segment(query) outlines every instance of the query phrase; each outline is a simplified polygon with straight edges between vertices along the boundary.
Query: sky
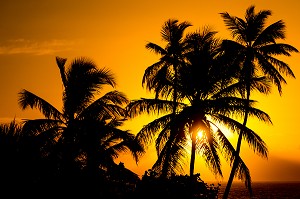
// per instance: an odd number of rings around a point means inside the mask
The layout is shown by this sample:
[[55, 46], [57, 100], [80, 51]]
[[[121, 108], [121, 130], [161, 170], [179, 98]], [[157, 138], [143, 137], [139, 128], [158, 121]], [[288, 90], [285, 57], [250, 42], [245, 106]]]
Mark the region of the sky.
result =
[[[208, 25], [218, 32], [217, 37], [231, 39], [230, 35], [219, 13], [226, 12], [235, 16], [244, 17], [245, 10], [251, 5], [255, 5], [256, 11], [268, 9], [272, 11], [272, 16], [268, 18], [267, 25], [282, 19], [286, 25], [286, 38], [284, 42], [292, 45], [300, 51], [299, 26], [300, 13], [299, 15], [300, 1], [288, 0], [242, 0], [212, 0], [208, 1], [194, 0], [177, 1], [165, 0], [88, 0], [84, 1], [72, 0], [45, 0], [41, 1], [31, 0], [13, 0], [0, 2], [0, 10], [0, 122], [8, 122], [14, 118], [21, 119], [29, 119], [40, 118], [41, 114], [34, 110], [21, 110], [17, 103], [18, 93], [21, 89], [26, 89], [45, 99], [60, 110], [62, 105], [61, 99], [62, 87], [59, 71], [55, 61], [56, 56], [67, 58], [69, 62], [78, 57], [86, 57], [93, 60], [99, 68], [105, 67], [110, 69], [116, 77], [117, 83], [116, 89], [125, 93], [130, 100], [138, 99], [142, 97], [153, 97], [142, 86], [142, 77], [146, 68], [157, 61], [159, 57], [146, 49], [145, 44], [149, 41], [164, 46], [159, 33], [165, 20], [172, 19], [177, 19], [181, 22], [188, 21], [194, 26], [187, 28], [188, 33]], [[274, 86], [271, 95], [265, 96], [256, 93], [252, 98], [258, 101], [257, 107], [270, 115], [274, 125], [266, 124], [254, 121], [249, 122], [250, 127], [263, 138], [269, 149], [269, 159], [264, 159], [254, 153], [248, 146], [246, 142], [242, 143], [241, 155], [250, 170], [253, 181], [300, 181], [300, 137], [298, 127], [300, 107], [300, 96], [299, 92], [300, 84], [300, 53], [281, 58], [290, 65], [297, 79], [286, 78], [287, 84], [283, 86], [283, 95], [279, 95]], [[117, 161], [123, 161], [126, 167], [140, 175], [150, 168], [157, 157], [151, 144], [146, 152], [137, 165], [129, 155], [124, 154]], [[227, 182], [230, 171], [228, 163], [222, 162], [223, 178], [215, 178], [210, 172], [203, 161], [199, 157], [196, 161], [196, 170], [204, 181], [212, 181]], [[125, 127], [135, 134], [139, 131], [141, 127], [151, 121], [151, 117], [144, 115], [126, 122]], [[236, 147], [236, 137], [228, 132], [229, 138]]]

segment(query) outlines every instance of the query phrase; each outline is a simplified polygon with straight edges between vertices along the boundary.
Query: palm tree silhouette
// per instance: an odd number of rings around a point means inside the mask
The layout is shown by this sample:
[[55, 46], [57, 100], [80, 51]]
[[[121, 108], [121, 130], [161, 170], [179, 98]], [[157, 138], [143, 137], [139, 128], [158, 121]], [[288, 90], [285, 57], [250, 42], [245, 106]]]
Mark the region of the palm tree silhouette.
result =
[[[181, 128], [182, 131], [186, 130], [190, 135], [192, 142], [190, 168], [190, 176], [194, 176], [195, 156], [196, 152], [200, 153], [205, 159], [213, 173], [222, 176], [221, 165], [218, 153], [217, 152], [219, 146], [225, 149], [225, 154], [232, 154], [232, 146], [216, 123], [216, 121], [220, 122], [225, 119], [218, 118], [218, 116], [211, 117], [217, 115], [219, 110], [216, 109], [221, 103], [224, 109], [222, 114], [228, 119], [226, 112], [233, 102], [240, 99], [233, 99], [231, 93], [225, 93], [228, 88], [233, 82], [232, 74], [234, 74], [230, 67], [226, 67], [220, 46], [220, 40], [215, 37], [216, 31], [212, 31], [207, 25], [203, 30], [188, 34], [185, 41], [190, 50], [186, 55], [187, 66], [180, 71], [180, 90], [181, 98], [185, 99], [188, 106], [183, 108], [181, 121], [183, 125]], [[203, 134], [200, 140], [197, 140], [197, 135], [200, 130]], [[219, 136], [214, 133], [214, 128], [218, 128]], [[233, 111], [240, 111], [240, 106]], [[228, 123], [229, 127], [234, 125]]]
[[[178, 71], [184, 62], [185, 44], [183, 41], [184, 37], [184, 31], [192, 25], [186, 21], [179, 23], [178, 19], [169, 19], [163, 24], [161, 32], [162, 41], [166, 42], [166, 46], [162, 47], [154, 43], [150, 42], [146, 44], [146, 49], [153, 51], [161, 56], [160, 60], [147, 68], [145, 71], [142, 82], [142, 85], [146, 84], [146, 88], [150, 91], [154, 91], [157, 99], [159, 96], [168, 98], [171, 97], [173, 104], [172, 111], [173, 117], [175, 117], [177, 108], [178, 92], [177, 86], [178, 78]], [[167, 176], [167, 168], [164, 168], [162, 174], [163, 176]]]
[[[166, 96], [171, 95], [174, 103], [174, 108], [173, 112], [176, 113], [176, 106], [177, 94], [176, 89], [178, 78], [178, 71], [180, 67], [184, 64], [184, 54], [186, 50], [184, 39], [184, 32], [191, 24], [185, 21], [180, 23], [177, 19], [169, 19], [163, 24], [161, 32], [162, 41], [166, 42], [166, 46], [162, 47], [154, 43], [150, 42], [146, 44], [146, 49], [147, 49], [161, 56], [160, 60], [147, 68], [145, 71], [142, 81], [143, 87], [146, 83], [146, 88], [150, 91], [154, 91], [157, 97], [161, 96], [165, 97]], [[173, 84], [169, 85], [168, 79], [173, 79]]]
[[25, 132], [32, 134], [42, 139], [41, 148], [49, 158], [56, 162], [56, 175], [76, 184], [78, 176], [82, 175], [87, 176], [87, 180], [92, 181], [102, 173], [115, 165], [114, 160], [120, 152], [130, 150], [137, 162], [139, 156], [143, 151], [140, 145], [134, 141], [134, 135], [128, 131], [119, 129], [125, 120], [126, 116], [126, 111], [123, 106], [127, 104], [128, 100], [124, 94], [116, 90], [110, 91], [99, 97], [104, 86], [110, 86], [114, 88], [117, 84], [113, 75], [107, 68], [98, 69], [93, 61], [84, 57], [75, 58], [68, 67], [64, 67], [67, 59], [56, 57], [57, 64], [60, 70], [61, 77], [63, 84], [63, 107], [61, 112], [45, 100], [30, 92], [24, 89], [19, 94], [19, 104], [23, 110], [27, 108], [35, 108], [41, 111], [45, 117], [44, 119], [25, 120], [23, 128]]
[[[132, 117], [144, 113], [159, 113], [163, 115], [143, 127], [136, 137], [142, 144], [146, 144], [155, 139], [158, 158], [153, 166], [153, 170], [159, 174], [170, 176], [175, 173], [183, 171], [181, 162], [186, 155], [186, 147], [192, 137], [192, 146], [190, 170], [190, 176], [194, 176], [194, 163], [196, 151], [203, 155], [213, 173], [222, 176], [220, 161], [217, 151], [220, 149], [230, 161], [234, 159], [234, 149], [217, 124], [222, 123], [234, 131], [243, 128], [253, 140], [253, 145], [256, 146], [259, 152], [265, 151], [265, 144], [256, 133], [229, 117], [235, 114], [242, 113], [244, 109], [245, 100], [234, 96], [238, 89], [233, 84], [234, 76], [232, 76], [233, 71], [228, 70], [225, 60], [220, 50], [220, 43], [214, 37], [216, 32], [206, 29], [202, 33], [200, 32], [189, 34], [185, 40], [186, 51], [184, 55], [185, 64], [178, 71], [178, 78], [177, 83], [178, 95], [177, 110], [174, 118], [172, 109], [173, 105], [173, 101], [158, 98], [134, 100], [129, 103], [128, 108]], [[270, 121], [269, 115], [253, 107], [255, 101], [251, 101], [250, 113], [266, 122]], [[239, 158], [239, 167], [240, 175], [248, 179], [250, 178], [248, 169], [242, 160]], [[200, 129], [204, 130], [204, 137], [196, 143], [196, 132]], [[173, 79], [162, 77], [167, 85], [173, 85]], [[214, 128], [217, 128], [216, 133]]]
[[[288, 64], [274, 57], [278, 55], [290, 56], [290, 52], [299, 52], [296, 48], [288, 44], [282, 43], [277, 43], [277, 39], [285, 39], [285, 26], [284, 21], [280, 20], [268, 26], [265, 25], [267, 18], [273, 13], [269, 10], [262, 10], [255, 14], [255, 6], [251, 5], [246, 10], [245, 19], [233, 16], [226, 12], [220, 13], [226, 25], [235, 41], [231, 40], [224, 40], [223, 43], [224, 47], [230, 51], [240, 69], [239, 79], [243, 85], [240, 91], [243, 98], [249, 100], [252, 87], [251, 80], [254, 76], [264, 75], [271, 80], [270, 81], [276, 85], [280, 94], [282, 94], [282, 88], [281, 83], [286, 84], [286, 81], [282, 75], [282, 74], [290, 77], [295, 78], [295, 76]], [[232, 182], [235, 175], [238, 164], [236, 159], [233, 164], [229, 178], [223, 198], [227, 198], [229, 193]], [[236, 150], [236, 157], [239, 156], [242, 140], [245, 134], [242, 130], [239, 134]], [[248, 107], [245, 109], [243, 125], [246, 126], [249, 114]]]

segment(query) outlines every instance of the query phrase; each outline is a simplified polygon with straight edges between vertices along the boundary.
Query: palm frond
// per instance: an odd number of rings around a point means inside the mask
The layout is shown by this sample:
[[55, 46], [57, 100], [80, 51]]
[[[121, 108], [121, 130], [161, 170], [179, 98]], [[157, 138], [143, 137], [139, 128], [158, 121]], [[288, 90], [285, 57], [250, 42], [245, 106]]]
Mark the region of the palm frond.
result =
[[161, 36], [164, 41], [174, 44], [174, 43], [181, 42], [185, 29], [192, 25], [190, 23], [186, 21], [179, 23], [177, 22], [180, 22], [176, 19], [168, 19], [163, 25], [161, 31]]
[[[140, 142], [145, 145], [146, 144], [150, 144], [159, 132], [159, 130], [166, 128], [166, 127], [171, 119], [172, 117], [171, 113], [170, 115], [166, 115], [158, 118], [154, 120], [146, 125], [143, 126], [141, 130], [137, 133], [136, 138]], [[162, 131], [161, 133], [163, 133]]]
[[63, 99], [65, 110], [70, 114], [80, 113], [82, 110], [90, 104], [96, 94], [100, 92], [104, 85], [108, 85], [114, 87], [116, 84], [115, 79], [113, 75], [109, 69], [105, 68], [98, 69], [95, 63], [91, 60], [84, 57], [80, 57], [73, 60], [68, 69], [66, 75], [67, 82], [65, 87]]
[[242, 132], [243, 136], [243, 137], [248, 143], [250, 148], [252, 148], [254, 152], [261, 156], [261, 157], [266, 158], [268, 157], [268, 149], [266, 143], [262, 140], [260, 136], [255, 133], [254, 131], [248, 130], [247, 133]]
[[235, 158], [235, 150], [231, 143], [225, 135], [220, 128], [217, 128], [217, 132], [216, 130], [215, 135], [218, 141], [220, 146], [219, 148], [221, 151], [226, 160], [229, 161], [229, 162], [231, 166]]
[[167, 51], [166, 53], [165, 49], [158, 45], [154, 43], [150, 42], [148, 42], [145, 47], [147, 49], [154, 52], [155, 53], [159, 55], [163, 55], [162, 56], [167, 54]]
[[186, 116], [183, 111], [174, 116], [173, 114], [167, 115], [160, 118], [162, 119], [167, 116], [167, 118], [166, 122], [162, 125], [160, 125], [160, 132], [155, 141], [156, 153], [157, 151], [158, 157], [161, 152], [165, 144], [171, 139], [175, 139], [178, 141], [176, 142], [186, 143], [188, 131], [187, 133], [186, 128], [187, 120]]
[[111, 118], [117, 117], [121, 118], [122, 117], [126, 117], [126, 110], [121, 106], [124, 106], [129, 102], [127, 98], [122, 92], [116, 91], [110, 91], [103, 96], [99, 98], [93, 102], [80, 113], [77, 117], [78, 118], [97, 118], [99, 119], [108, 117]]
[[271, 118], [268, 114], [261, 110], [253, 107], [249, 107], [249, 113], [248, 111], [249, 116], [250, 116], [259, 120], [260, 121], [261, 121], [267, 124], [271, 124], [271, 125], [273, 124]]
[[224, 13], [220, 13], [221, 17], [222, 17], [225, 24], [230, 31], [232, 37], [235, 38], [236, 38], [237, 41], [243, 41], [243, 39], [241, 35], [245, 35], [243, 34], [243, 30], [240, 24], [244, 21], [239, 19], [239, 18], [232, 16], [227, 12], [222, 12]]
[[64, 87], [66, 87], [66, 80], [67, 82], [66, 77], [65, 68], [65, 64], [67, 60], [66, 58], [62, 58], [57, 56], [56, 59], [57, 66], [59, 67], [61, 77], [63, 84]]
[[285, 30], [284, 32], [285, 27], [285, 23], [281, 20], [278, 21], [266, 27], [258, 36], [253, 44], [254, 47], [258, 47], [259, 48], [264, 46], [267, 44], [271, 44], [271, 43], [275, 44], [276, 43], [276, 39], [284, 39], [285, 37]]
[[24, 110], [29, 107], [32, 109], [36, 108], [37, 109], [47, 118], [51, 118], [55, 119], [62, 120], [64, 119], [61, 113], [54, 107], [49, 103], [48, 102], [27, 90], [23, 89], [23, 90], [19, 92], [19, 97], [18, 102], [22, 109]]
[[248, 190], [251, 196], [252, 196], [252, 191], [251, 178], [250, 171], [246, 165], [240, 157], [239, 157], [237, 162], [238, 164], [237, 169], [235, 175], [236, 176], [241, 180], [244, 181], [245, 185], [245, 186]]
[[[221, 145], [221, 149], [222, 153], [227, 161], [229, 161], [229, 162], [231, 166], [235, 158], [236, 152], [234, 148], [230, 142], [224, 134], [219, 128], [216, 132], [216, 135], [218, 140]], [[238, 165], [237, 170], [235, 174], [238, 178], [239, 179], [245, 182], [245, 186], [247, 187], [250, 192], [252, 192], [250, 172], [246, 165], [243, 161], [239, 155], [238, 157], [237, 163]]]
[[186, 151], [184, 142], [177, 140], [176, 136], [173, 134], [167, 141], [160, 152], [156, 161], [152, 167], [152, 169], [160, 174], [160, 175], [169, 177], [170, 176], [175, 173], [177, 174], [183, 172], [183, 166], [184, 162], [183, 161], [184, 157], [186, 157]]
[[170, 113], [172, 109], [173, 105], [173, 102], [168, 100], [154, 99], [148, 99], [142, 98], [139, 100], [133, 100], [127, 105], [127, 109], [130, 117], [135, 117], [139, 115], [144, 113], [151, 114], [157, 114]]
[[61, 130], [65, 125], [59, 120], [45, 119], [35, 119], [33, 120], [27, 120], [23, 121], [23, 129], [24, 133], [29, 134], [27, 135], [32, 135], [36, 136], [40, 134], [49, 129], [56, 128], [57, 130]]
[[166, 66], [167, 66], [165, 62], [163, 60], [159, 60], [159, 61], [146, 68], [146, 69], [143, 76], [142, 81], [142, 86], [146, 85], [144, 84], [148, 85], [147, 88], [147, 89], [151, 90], [148, 87], [152, 88], [151, 87], [151, 83], [152, 81], [155, 77], [158, 71], [162, 68]]
[[276, 56], [277, 55], [291, 56], [291, 53], [295, 52], [298, 53], [299, 51], [294, 47], [288, 44], [282, 43], [275, 43], [273, 44], [269, 44], [258, 48], [258, 51], [263, 54], [271, 56], [274, 55]]
[[143, 145], [138, 141], [140, 140], [135, 139], [135, 136], [128, 131], [130, 130], [122, 130], [114, 128], [113, 131], [115, 136], [122, 140], [121, 142], [116, 145], [114, 147], [117, 152], [118, 150], [118, 153], [122, 152], [126, 152], [129, 149], [135, 161], [138, 162], [139, 159], [145, 152]]
[[[282, 73], [288, 77], [296, 78], [295, 75], [292, 70], [287, 63], [286, 63], [282, 61], [272, 57], [268, 57], [269, 61], [276, 67], [280, 74], [281, 73]], [[285, 83], [284, 80], [283, 83]]]
[[223, 176], [221, 168], [221, 162], [217, 151], [218, 147], [218, 144], [215, 138], [211, 132], [209, 131], [210, 132], [205, 132], [206, 140], [206, 142], [204, 142], [200, 145], [200, 149], [201, 153], [204, 158], [206, 163], [211, 171], [216, 175]]
[[[277, 89], [280, 95], [282, 94], [282, 83], [284, 84], [288, 83], [286, 81], [279, 71], [279, 70], [275, 69], [279, 66], [280, 70], [285, 70], [285, 72], [292, 72], [292, 74], [288, 74], [291, 75], [293, 78], [294, 74], [293, 73], [286, 63], [285, 63], [274, 58], [270, 56], [271, 57], [266, 57], [258, 56], [258, 63], [262, 70], [266, 75], [277, 87]], [[276, 67], [275, 64], [278, 64]]]
[[251, 92], [254, 91], [259, 91], [259, 93], [266, 94], [266, 95], [271, 93], [271, 89], [272, 87], [271, 83], [272, 83], [270, 79], [265, 76], [260, 76], [262, 77], [255, 77], [251, 78], [250, 87]]
[[255, 132], [237, 121], [234, 120], [228, 117], [225, 117], [220, 115], [219, 114], [218, 119], [214, 118], [213, 119], [219, 123], [226, 126], [226, 127], [234, 133], [234, 132], [241, 133], [243, 137], [248, 143], [250, 148], [251, 148], [255, 151], [254, 152], [263, 157], [267, 157], [268, 151], [268, 150], [265, 143]]

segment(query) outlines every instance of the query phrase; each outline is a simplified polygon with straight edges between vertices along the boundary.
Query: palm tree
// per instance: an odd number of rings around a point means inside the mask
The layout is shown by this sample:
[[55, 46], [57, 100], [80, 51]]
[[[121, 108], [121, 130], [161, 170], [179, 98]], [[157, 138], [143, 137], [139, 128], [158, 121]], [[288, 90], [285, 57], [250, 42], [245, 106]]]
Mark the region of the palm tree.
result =
[[[177, 110], [174, 118], [172, 108], [173, 102], [167, 99], [145, 99], [135, 100], [128, 104], [128, 108], [132, 117], [144, 113], [159, 113], [164, 115], [144, 126], [136, 136], [144, 145], [155, 139], [158, 159], [153, 166], [153, 169], [160, 174], [167, 171], [167, 176], [182, 171], [181, 162], [186, 155], [186, 148], [192, 137], [192, 147], [190, 167], [190, 176], [194, 175], [195, 152], [202, 154], [213, 173], [222, 176], [220, 161], [217, 150], [221, 150], [229, 160], [233, 160], [234, 150], [230, 143], [222, 132], [217, 123], [223, 123], [234, 131], [245, 127], [241, 124], [229, 117], [244, 111], [244, 100], [233, 96], [235, 87], [231, 85], [233, 78], [230, 74], [234, 71], [228, 71], [226, 66], [222, 67], [224, 63], [223, 57], [219, 49], [220, 43], [214, 38], [215, 32], [205, 29], [202, 33], [198, 32], [187, 36], [185, 43], [187, 50], [185, 54], [185, 67], [178, 69], [178, 98], [186, 103], [177, 102]], [[260, 153], [264, 153], [266, 149], [265, 144], [254, 132], [247, 128], [245, 130], [253, 144], [254, 148]], [[269, 116], [263, 112], [252, 107], [254, 102], [251, 100], [251, 113], [255, 116], [266, 122], [270, 121]], [[239, 170], [241, 178], [250, 179], [248, 169], [240, 158]], [[204, 137], [196, 143], [196, 132], [201, 129], [204, 131]], [[170, 81], [169, 85], [173, 85]], [[214, 128], [217, 128], [216, 133]]]
[[[255, 6], [252, 5], [247, 8], [245, 15], [245, 19], [233, 16], [226, 12], [221, 13], [221, 16], [235, 41], [231, 40], [224, 40], [223, 43], [224, 47], [230, 51], [240, 69], [239, 78], [241, 82], [244, 85], [240, 91], [243, 98], [249, 101], [251, 90], [251, 79], [255, 76], [264, 75], [271, 80], [271, 82], [275, 84], [280, 94], [282, 94], [282, 84], [286, 84], [286, 81], [282, 75], [284, 75], [295, 78], [295, 76], [288, 64], [274, 57], [278, 55], [290, 56], [292, 52], [299, 52], [296, 48], [288, 44], [276, 42], [279, 39], [285, 39], [285, 23], [281, 20], [278, 21], [268, 26], [265, 26], [266, 20], [273, 13], [269, 10], [262, 10], [255, 14]], [[237, 166], [238, 164], [236, 159], [233, 164], [229, 178], [223, 198], [227, 198], [229, 193], [232, 182], [235, 175]], [[236, 150], [236, 157], [239, 156], [242, 140], [246, 133], [242, 131], [239, 135]], [[248, 108], [245, 108], [243, 125], [246, 126], [249, 114]]]
[[[178, 71], [184, 62], [185, 44], [183, 41], [184, 39], [184, 31], [192, 25], [186, 21], [179, 23], [178, 19], [169, 19], [163, 24], [161, 32], [162, 41], [166, 42], [166, 46], [162, 47], [154, 43], [150, 42], [146, 44], [146, 49], [153, 51], [161, 56], [160, 60], [147, 68], [145, 71], [142, 82], [142, 85], [146, 84], [146, 88], [150, 91], [155, 91], [156, 98], [161, 97], [167, 97], [171, 96], [173, 102], [172, 111], [173, 117], [175, 117], [177, 108], [178, 92], [177, 86], [178, 78]], [[163, 171], [164, 176], [168, 171]]]
[[[154, 91], [156, 95], [156, 98], [160, 96], [164, 97], [171, 94], [169, 93], [173, 91], [173, 101], [176, 105], [177, 96], [176, 87], [178, 79], [178, 71], [184, 62], [183, 60], [186, 49], [184, 41], [184, 32], [191, 24], [186, 21], [179, 23], [178, 19], [168, 19], [162, 27], [161, 33], [162, 41], [166, 42], [166, 46], [162, 47], [157, 44], [150, 42], [146, 44], [146, 49], [147, 49], [161, 56], [160, 60], [147, 68], [145, 71], [142, 81], [143, 87], [146, 83], [146, 88], [150, 91]], [[171, 85], [168, 84], [170, 79], [173, 79], [173, 84]], [[176, 110], [176, 106], [174, 106], [174, 113]]]
[[106, 86], [116, 87], [116, 82], [112, 73], [107, 68], [98, 69], [94, 62], [84, 57], [75, 58], [68, 67], [65, 67], [66, 59], [58, 57], [56, 59], [60, 72], [63, 85], [63, 107], [61, 112], [45, 100], [25, 89], [19, 93], [19, 104], [23, 110], [27, 108], [35, 108], [41, 111], [46, 118], [40, 119], [26, 120], [23, 127], [24, 131], [40, 138], [41, 144], [41, 149], [45, 155], [55, 163], [57, 175], [71, 179], [77, 176], [83, 171], [87, 171], [88, 177], [94, 176], [98, 176], [100, 170], [104, 171], [115, 165], [113, 160], [118, 157], [118, 154], [123, 151], [130, 150], [137, 162], [139, 156], [143, 151], [139, 144], [134, 142], [134, 135], [128, 131], [119, 129], [125, 120], [126, 115], [126, 111], [123, 106], [127, 104], [128, 100], [124, 94], [116, 90], [110, 91], [99, 97], [101, 90]]
[[[222, 176], [221, 166], [219, 157], [217, 153], [218, 145], [219, 145], [218, 140], [214, 134], [213, 127], [211, 126], [218, 127], [209, 118], [210, 113], [206, 113], [207, 110], [213, 110], [213, 106], [205, 102], [209, 100], [213, 101], [217, 99], [215, 96], [219, 91], [223, 92], [223, 89], [231, 83], [233, 79], [232, 76], [233, 70], [230, 75], [226, 70], [229, 69], [224, 67], [225, 63], [222, 63], [222, 57], [219, 40], [214, 37], [217, 32], [213, 31], [207, 26], [203, 30], [188, 34], [185, 41], [190, 50], [186, 55], [187, 66], [180, 71], [180, 96], [188, 101], [188, 105], [182, 113], [185, 115], [183, 119], [185, 123], [181, 130], [186, 130], [190, 135], [192, 143], [191, 149], [190, 172], [190, 176], [193, 176], [194, 172], [196, 151], [202, 153], [213, 173], [218, 174]], [[200, 130], [202, 134], [201, 140], [197, 143], [197, 135]], [[230, 146], [226, 146], [226, 150], [231, 149]], [[219, 95], [222, 99], [227, 96]], [[183, 127], [187, 124], [187, 128]], [[224, 142], [219, 144], [224, 145]], [[217, 129], [222, 133], [219, 128]], [[227, 144], [229, 143], [226, 138]]]

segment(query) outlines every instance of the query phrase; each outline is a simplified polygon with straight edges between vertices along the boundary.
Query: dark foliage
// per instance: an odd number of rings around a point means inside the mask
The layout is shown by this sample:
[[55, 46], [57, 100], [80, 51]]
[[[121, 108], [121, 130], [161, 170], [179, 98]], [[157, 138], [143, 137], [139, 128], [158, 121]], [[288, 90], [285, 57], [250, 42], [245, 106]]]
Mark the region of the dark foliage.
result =
[[161, 179], [151, 170], [145, 172], [141, 179], [131, 171], [125, 168], [124, 164], [121, 163], [110, 168], [105, 172], [100, 172], [96, 175], [91, 176], [84, 170], [80, 170], [71, 177], [65, 177], [62, 175], [56, 175], [55, 163], [43, 156], [36, 144], [36, 137], [32, 135], [28, 136], [22, 132], [22, 125], [14, 121], [9, 124], [0, 124], [0, 156], [1, 160], [0, 169], [1, 194], [0, 197], [9, 195], [12, 198], [26, 197], [35, 198], [54, 198], [59, 197], [64, 198], [111, 198], [118, 199], [133, 198], [131, 199], [140, 198], [169, 197], [175, 198], [205, 198], [207, 199], [216, 198], [220, 186], [209, 186], [200, 179], [199, 174], [195, 175], [192, 182], [190, 176], [173, 176], [168, 179]]
[[178, 199], [187, 198], [194, 199], [198, 198], [207, 199], [213, 199], [217, 198], [220, 184], [216, 186], [213, 184], [209, 185], [200, 179], [200, 174], [195, 174], [192, 178], [187, 175], [174, 175], [168, 178], [164, 178], [158, 177], [157, 173], [151, 170], [146, 171], [141, 180], [137, 185], [135, 193], [135, 198], [169, 198]]

